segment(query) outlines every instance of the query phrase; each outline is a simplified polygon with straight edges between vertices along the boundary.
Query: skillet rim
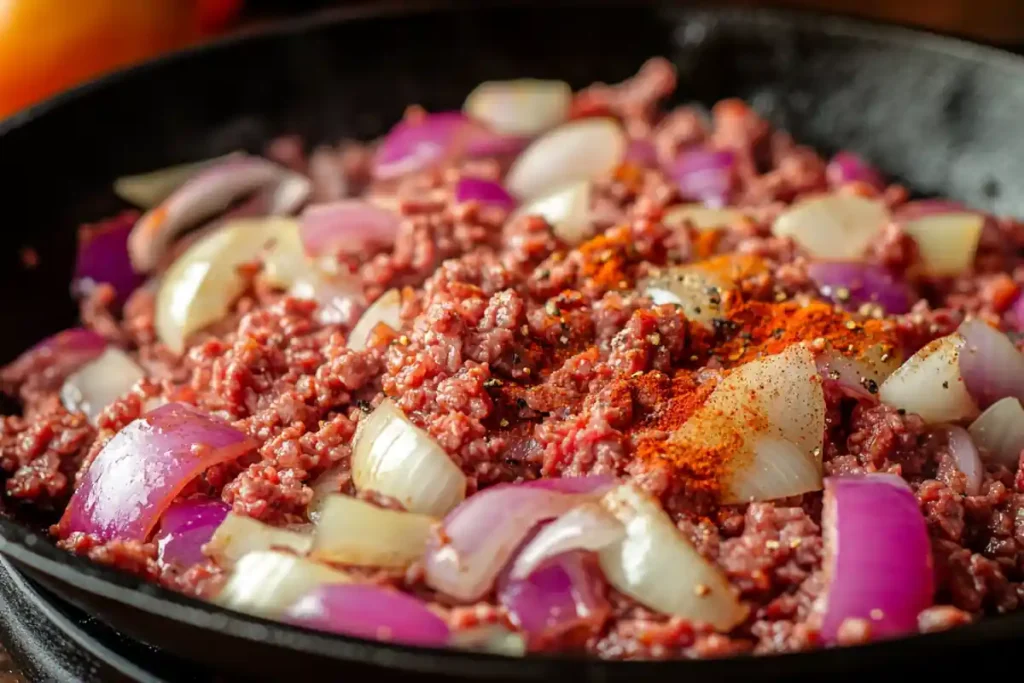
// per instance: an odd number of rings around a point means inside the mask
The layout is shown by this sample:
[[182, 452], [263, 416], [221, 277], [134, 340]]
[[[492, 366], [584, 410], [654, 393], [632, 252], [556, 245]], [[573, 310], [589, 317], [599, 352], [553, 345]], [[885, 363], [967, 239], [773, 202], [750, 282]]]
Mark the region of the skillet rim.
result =
[[[109, 601], [195, 629], [216, 631], [256, 644], [271, 644], [299, 653], [417, 672], [475, 676], [543, 678], [583, 668], [600, 680], [609, 675], [651, 675], [671, 673], [725, 674], [732, 668], [736, 674], [753, 659], [747, 654], [715, 660], [611, 661], [588, 657], [540, 654], [514, 658], [455, 650], [400, 646], [310, 630], [233, 611], [170, 590], [57, 548], [51, 539], [8, 517], [0, 514], [0, 551], [20, 565]], [[545, 0], [501, 1], [482, 7], [469, 0], [428, 0], [421, 2], [386, 0], [374, 5], [323, 10], [204, 43], [113, 72], [73, 88], [0, 121], [0, 141], [52, 111], [135, 78], [253, 41], [269, 41], [335, 24], [376, 19], [406, 21], [422, 15], [459, 11], [486, 11], [546, 5]], [[643, 9], [672, 16], [704, 17], [714, 23], [721, 22], [780, 30], [814, 31], [827, 36], [843, 37], [941, 54], [986, 68], [1000, 68], [1024, 78], [1024, 57], [981, 43], [882, 21], [844, 17], [824, 12], [771, 8], [713, 7], [674, 0], [643, 0]], [[839, 648], [757, 656], [754, 661], [765, 660], [794, 672], [814, 671], [823, 665], [869, 657], [885, 659], [946, 647], [968, 647], [1018, 637], [1024, 630], [1024, 611], [1008, 615], [994, 616], [943, 633], [917, 634], [893, 640]], [[565, 4], [583, 6], [636, 7], [630, 0], [571, 0]]]

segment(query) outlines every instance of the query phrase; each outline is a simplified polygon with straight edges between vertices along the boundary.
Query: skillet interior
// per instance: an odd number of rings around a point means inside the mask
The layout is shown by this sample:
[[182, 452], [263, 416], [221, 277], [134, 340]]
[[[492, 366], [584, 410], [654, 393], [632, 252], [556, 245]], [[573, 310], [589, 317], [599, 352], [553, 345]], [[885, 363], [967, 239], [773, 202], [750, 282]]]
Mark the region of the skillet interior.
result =
[[[1024, 216], [1024, 62], [996, 51], [906, 31], [816, 16], [760, 11], [657, 9], [644, 3], [549, 7], [528, 3], [508, 8], [472, 9], [468, 2], [445, 12], [343, 20], [345, 14], [286, 25], [267, 34], [232, 40], [132, 70], [70, 93], [0, 126], [0, 178], [4, 178], [6, 230], [0, 231], [0, 289], [5, 295], [8, 333], [0, 338], [3, 362], [45, 335], [73, 323], [76, 310], [66, 291], [74, 253], [74, 225], [117, 211], [119, 205], [108, 189], [114, 176], [244, 147], [256, 151], [275, 134], [298, 131], [313, 141], [379, 135], [414, 101], [433, 109], [457, 107], [472, 86], [485, 79], [528, 75], [564, 78], [577, 87], [595, 80], [613, 81], [630, 75], [649, 55], [668, 55], [680, 68], [679, 98], [711, 102], [731, 94], [745, 97], [798, 139], [824, 149], [854, 147], [921, 193], [942, 193], [1000, 213]], [[1024, 615], [991, 619], [955, 632], [863, 647], [754, 660], [628, 664], [543, 658], [520, 661], [393, 647], [319, 635], [218, 610], [70, 556], [18, 523], [0, 518], [0, 549], [38, 580], [131, 635], [225, 670], [276, 679], [295, 673], [358, 676], [379, 665], [445, 677], [614, 680], [682, 675], [720, 679], [795, 679], [825, 672], [851, 672], [891, 661], [947, 667], [956, 656], [991, 666], [1024, 624]], [[27, 270], [19, 254], [27, 246], [39, 254], [39, 266]], [[973, 650], [986, 644], [983, 663]]]

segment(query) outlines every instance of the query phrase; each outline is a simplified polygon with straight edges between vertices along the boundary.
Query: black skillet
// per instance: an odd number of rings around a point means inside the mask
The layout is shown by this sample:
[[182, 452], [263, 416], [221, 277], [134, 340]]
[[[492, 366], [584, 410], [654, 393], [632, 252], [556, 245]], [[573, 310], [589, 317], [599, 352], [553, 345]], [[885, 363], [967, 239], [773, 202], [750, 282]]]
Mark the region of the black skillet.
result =
[[[726, 96], [742, 96], [799, 139], [824, 149], [855, 148], [921, 193], [943, 194], [1002, 213], [1024, 216], [1024, 61], [999, 51], [915, 32], [834, 18], [769, 11], [676, 9], [640, 2], [613, 4], [520, 3], [512, 7], [434, 2], [429, 11], [376, 6], [375, 15], [343, 13], [300, 21], [144, 65], [79, 89], [0, 124], [0, 222], [0, 288], [7, 333], [0, 335], [0, 360], [5, 362], [43, 336], [75, 322], [75, 307], [68, 295], [76, 224], [109, 214], [120, 208], [109, 189], [113, 177], [245, 147], [257, 152], [274, 134], [301, 131], [311, 142], [380, 135], [413, 102], [433, 109], [457, 107], [472, 86], [486, 79], [529, 75], [564, 78], [576, 86], [625, 78], [651, 55], [668, 55], [680, 69], [678, 98], [709, 103]], [[795, 680], [912, 667], [916, 674], [945, 673], [965, 662], [973, 669], [1009, 664], [1024, 632], [1024, 615], [995, 617], [953, 632], [867, 646], [759, 659], [655, 663], [614, 663], [534, 656], [523, 660], [397, 647], [319, 634], [229, 612], [172, 593], [57, 550], [47, 537], [16, 521], [0, 517], [0, 550], [31, 578], [128, 635], [227, 673], [277, 680], [365, 680], [387, 666], [404, 677], [491, 680]], [[39, 265], [27, 269], [20, 255], [27, 246], [38, 252]]]

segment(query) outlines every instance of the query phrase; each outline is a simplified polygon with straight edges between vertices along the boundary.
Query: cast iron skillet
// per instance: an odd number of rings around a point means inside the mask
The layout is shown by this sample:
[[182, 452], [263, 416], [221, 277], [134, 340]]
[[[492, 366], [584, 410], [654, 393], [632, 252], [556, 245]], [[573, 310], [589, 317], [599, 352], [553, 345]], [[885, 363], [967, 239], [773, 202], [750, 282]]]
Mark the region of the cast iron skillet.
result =
[[[528, 75], [565, 78], [575, 86], [627, 77], [650, 55], [667, 55], [680, 67], [679, 98], [710, 102], [733, 94], [750, 99], [777, 124], [826, 151], [854, 147], [922, 193], [941, 193], [1002, 213], [1024, 216], [1024, 61], [997, 51], [915, 32], [833, 18], [762, 11], [679, 9], [635, 3], [485, 8], [455, 2], [426, 11], [377, 7], [377, 16], [336, 15], [297, 22], [144, 65], [67, 94], [0, 125], [0, 169], [4, 230], [0, 231], [0, 280], [7, 333], [0, 336], [0, 360], [5, 362], [43, 336], [73, 323], [76, 310], [67, 292], [76, 223], [105, 216], [121, 208], [108, 189], [114, 176], [245, 147], [257, 152], [274, 134], [299, 131], [313, 141], [380, 135], [413, 102], [432, 109], [457, 107], [473, 85], [487, 79]], [[959, 659], [974, 668], [1007, 663], [1024, 622], [1024, 615], [992, 618], [953, 632], [861, 647], [757, 659], [655, 663], [617, 663], [534, 657], [522, 660], [390, 646], [323, 635], [233, 613], [177, 595], [57, 550], [47, 538], [21, 523], [0, 518], [0, 550], [31, 577], [129, 635], [224, 671], [271, 679], [362, 679], [384, 668], [447, 680], [620, 680], [686, 678], [693, 680], [794, 680], [906, 664], [918, 671], [947, 671]], [[19, 255], [29, 245], [39, 254], [39, 265], [27, 269]]]

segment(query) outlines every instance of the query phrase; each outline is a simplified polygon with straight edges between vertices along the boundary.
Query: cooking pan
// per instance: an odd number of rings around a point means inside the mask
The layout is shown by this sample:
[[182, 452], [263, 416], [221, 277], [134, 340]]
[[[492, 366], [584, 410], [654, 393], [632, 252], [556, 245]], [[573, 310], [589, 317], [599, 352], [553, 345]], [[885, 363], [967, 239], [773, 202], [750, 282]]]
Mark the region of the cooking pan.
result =
[[[572, 4], [541, 2], [503, 6], [460, 3], [374, 6], [372, 12], [339, 12], [301, 20], [152, 62], [78, 89], [0, 124], [0, 174], [3, 228], [0, 232], [0, 278], [6, 334], [0, 335], [0, 360], [6, 361], [39, 339], [74, 322], [76, 308], [68, 293], [77, 224], [114, 213], [121, 207], [109, 188], [114, 177], [244, 148], [257, 151], [276, 134], [299, 131], [311, 142], [379, 136], [413, 102], [434, 109], [457, 107], [475, 83], [525, 75], [563, 78], [576, 87], [628, 77], [648, 56], [665, 55], [680, 68], [679, 99], [709, 103], [726, 96], [744, 97], [776, 124], [823, 150], [854, 148], [921, 194], [943, 194], [998, 213], [1024, 216], [1024, 60], [992, 49], [912, 31], [817, 15], [664, 6], [645, 2]], [[778, 656], [690, 662], [606, 662], [566, 657], [509, 658], [393, 646], [321, 634], [222, 610], [61, 552], [40, 529], [17, 515], [0, 519], [0, 551], [32, 580], [130, 636], [229, 674], [276, 680], [369, 680], [387, 668], [401, 676], [425, 680], [797, 680], [853, 676], [911, 666], [918, 676], [969, 664], [972, 672], [1009, 664], [1024, 633], [1024, 615], [996, 616], [955, 631], [863, 646]]]

